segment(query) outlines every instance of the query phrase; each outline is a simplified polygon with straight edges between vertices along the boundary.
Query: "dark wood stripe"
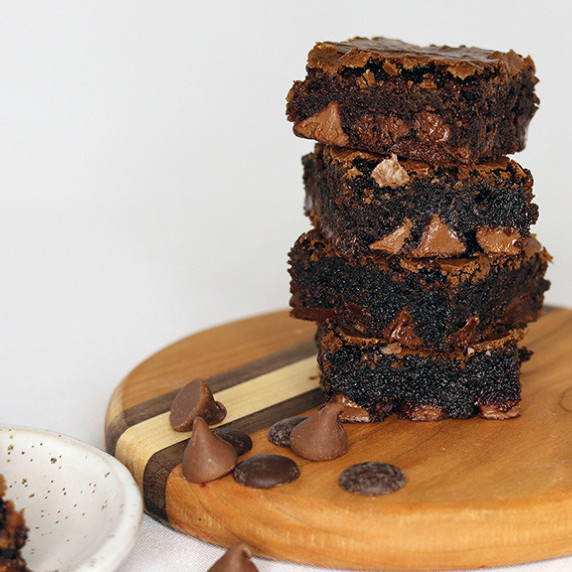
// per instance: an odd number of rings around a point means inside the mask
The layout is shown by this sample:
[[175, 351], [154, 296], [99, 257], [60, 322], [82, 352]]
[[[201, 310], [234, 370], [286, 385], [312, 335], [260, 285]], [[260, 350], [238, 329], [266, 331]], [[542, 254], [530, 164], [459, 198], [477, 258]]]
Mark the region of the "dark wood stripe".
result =
[[282, 419], [299, 414], [310, 409], [319, 406], [324, 400], [324, 394], [320, 388], [319, 387], [279, 403], [268, 407], [236, 420], [224, 425], [226, 427], [243, 431], [250, 434], [265, 428]]
[[[143, 480], [143, 493], [146, 509], [153, 517], [168, 523], [166, 511], [166, 486], [169, 475], [174, 468], [180, 464], [188, 439], [155, 453], [149, 460], [145, 468]], [[324, 400], [323, 393], [319, 387], [292, 398], [276, 404], [231, 422], [222, 426], [241, 430], [251, 434], [263, 429], [284, 418], [300, 414], [319, 405]]]
[[[205, 379], [211, 390], [215, 393], [286, 366], [316, 354], [316, 347], [313, 339], [305, 342], [270, 355], [217, 374]], [[122, 434], [131, 427], [139, 423], [168, 411], [178, 390], [176, 390], [157, 397], [153, 399], [127, 409], [109, 424], [106, 433], [106, 451], [114, 456], [117, 443]]]
[[168, 478], [171, 472], [181, 461], [188, 439], [172, 445], [153, 455], [149, 460], [145, 468], [143, 480], [143, 496], [146, 512], [153, 517], [164, 523], [168, 524], [168, 520], [166, 510], [166, 487]]
[[302, 360], [316, 354], [317, 350], [314, 340], [310, 340], [301, 344], [294, 346], [252, 362], [212, 376], [205, 380], [214, 393], [239, 384]]

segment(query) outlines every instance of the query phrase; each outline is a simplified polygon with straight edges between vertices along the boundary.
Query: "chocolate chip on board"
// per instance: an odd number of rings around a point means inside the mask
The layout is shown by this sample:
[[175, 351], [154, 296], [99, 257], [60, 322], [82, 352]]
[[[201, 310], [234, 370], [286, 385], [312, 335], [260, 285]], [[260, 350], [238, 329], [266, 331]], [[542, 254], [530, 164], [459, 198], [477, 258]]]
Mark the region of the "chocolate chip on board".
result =
[[178, 393], [172, 403], [171, 407], [169, 420], [172, 428], [177, 431], [189, 431], [191, 428], [196, 417], [202, 417], [208, 425], [213, 425], [221, 422], [226, 417], [226, 409], [222, 403], [215, 401], [212, 393], [208, 385], [201, 379], [196, 379], [186, 384]]
[[280, 447], [289, 448], [290, 446], [290, 434], [296, 425], [308, 418], [304, 416], [293, 416], [281, 420], [273, 424], [268, 431], [268, 440], [272, 443]]
[[372, 496], [387, 494], [395, 492], [402, 488], [406, 483], [406, 478], [403, 472], [398, 468], [390, 464], [378, 462], [367, 462], [353, 465], [342, 472], [338, 482], [340, 487], [348, 492], [361, 495]]
[[182, 465], [183, 475], [188, 481], [202, 483], [214, 480], [232, 471], [236, 464], [237, 456], [235, 448], [228, 442], [215, 435], [201, 417], [196, 417], [193, 423], [192, 434], [183, 454]]
[[345, 454], [348, 448], [348, 439], [344, 428], [339, 419], [340, 414], [344, 411], [344, 404], [330, 402], [313, 415], [296, 426], [292, 431], [290, 438], [290, 444], [292, 451], [304, 458], [314, 461], [325, 461], [335, 459]]
[[243, 542], [238, 542], [231, 545], [222, 557], [218, 560], [209, 568], [207, 572], [258, 572], [258, 569], [251, 560], [252, 552], [249, 546]]
[[300, 471], [296, 462], [289, 458], [284, 456], [272, 454], [261, 454], [252, 456], [240, 462], [235, 468], [233, 472], [233, 476], [238, 483], [247, 486], [255, 488], [267, 489], [282, 484], [286, 484], [295, 481], [300, 475]]
[[238, 456], [242, 455], [251, 450], [253, 445], [252, 440], [248, 434], [242, 431], [235, 429], [224, 427], [219, 427], [212, 430], [214, 434], [231, 444], [235, 449]]

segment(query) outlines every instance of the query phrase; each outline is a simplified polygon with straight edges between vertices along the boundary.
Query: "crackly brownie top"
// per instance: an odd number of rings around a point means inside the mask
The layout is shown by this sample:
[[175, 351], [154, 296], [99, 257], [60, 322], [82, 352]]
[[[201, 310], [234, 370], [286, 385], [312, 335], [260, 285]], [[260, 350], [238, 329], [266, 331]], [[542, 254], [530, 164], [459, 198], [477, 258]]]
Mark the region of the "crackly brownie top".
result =
[[308, 69], [318, 68], [329, 74], [339, 73], [345, 68], [363, 68], [370, 60], [374, 63], [381, 64], [389, 75], [398, 75], [402, 71], [432, 65], [435, 69], [462, 80], [488, 72], [503, 72], [513, 77], [526, 70], [532, 72], [536, 71], [531, 56], [523, 57], [511, 50], [507, 53], [466, 46], [454, 47], [433, 45], [422, 47], [398, 40], [379, 37], [367, 38], [357, 37], [344, 42], [318, 42], [308, 55]]
[[391, 341], [385, 338], [367, 337], [348, 331], [344, 327], [330, 320], [326, 320], [319, 325], [318, 334], [320, 341], [320, 347], [322, 351], [327, 350], [332, 353], [351, 347], [358, 347], [365, 352], [369, 350], [379, 351], [383, 355], [395, 355], [401, 357], [408, 355], [413, 355], [438, 358], [445, 356], [449, 359], [467, 359], [478, 353], [483, 353], [504, 348], [509, 345], [520, 341], [525, 336], [526, 330], [522, 328], [515, 328], [503, 334], [495, 335], [485, 340], [472, 342], [469, 346], [451, 349], [444, 353], [436, 352], [422, 347], [410, 348], [397, 341]]
[[[539, 257], [544, 265], [552, 260], [551, 256], [533, 235], [528, 240], [524, 249], [517, 257], [491, 257], [478, 252], [471, 257], [453, 258], [412, 258], [405, 256], [399, 256], [392, 260], [383, 254], [374, 253], [357, 255], [348, 262], [350, 266], [357, 268], [373, 264], [382, 272], [390, 271], [395, 273], [397, 266], [406, 272], [417, 273], [421, 276], [430, 275], [432, 284], [439, 276], [453, 287], [457, 287], [461, 283], [467, 281], [476, 282], [486, 279], [492, 269], [502, 267], [516, 269], [534, 257]], [[315, 262], [323, 257], [347, 260], [338, 255], [329, 241], [325, 240], [317, 230], [311, 230], [300, 237], [294, 248], [291, 252], [295, 252], [301, 246], [310, 250], [310, 261]]]
[[524, 169], [516, 162], [505, 156], [492, 160], [473, 165], [455, 165], [449, 166], [433, 165], [417, 160], [401, 159], [393, 155], [389, 157], [369, 152], [319, 144], [315, 147], [316, 152], [320, 153], [333, 164], [340, 164], [346, 171], [348, 177], [352, 178], [363, 174], [355, 164], [356, 159], [385, 165], [386, 169], [380, 169], [372, 176], [377, 182], [379, 187], [389, 186], [394, 187], [407, 185], [414, 178], [421, 178], [433, 179], [442, 170], [454, 171], [458, 180], [472, 179], [490, 179], [493, 183], [496, 178], [511, 179], [532, 188], [532, 178], [529, 171]]
[[[400, 266], [404, 269], [413, 272], [419, 272], [430, 270], [439, 271], [450, 284], [454, 286], [466, 280], [483, 280], [489, 273], [494, 265], [516, 268], [537, 255], [545, 264], [550, 261], [551, 257], [534, 236], [530, 236], [521, 255], [512, 259], [508, 258], [492, 258], [483, 254], [479, 253], [471, 257], [464, 258], [424, 259], [413, 259], [406, 257], [400, 258]], [[384, 260], [383, 256], [375, 261]]]

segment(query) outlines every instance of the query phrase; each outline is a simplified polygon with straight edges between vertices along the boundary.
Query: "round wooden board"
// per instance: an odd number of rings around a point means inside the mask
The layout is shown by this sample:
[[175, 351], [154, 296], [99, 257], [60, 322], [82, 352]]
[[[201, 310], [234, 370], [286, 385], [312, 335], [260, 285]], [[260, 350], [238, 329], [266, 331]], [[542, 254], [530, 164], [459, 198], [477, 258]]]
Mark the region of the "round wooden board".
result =
[[[117, 388], [109, 403], [106, 421], [107, 450], [129, 467], [143, 491], [147, 512], [170, 526], [203, 540], [225, 546], [242, 538], [260, 555], [302, 563], [350, 569], [435, 570], [498, 566], [572, 554], [572, 310], [552, 310], [531, 327], [524, 342], [535, 354], [522, 368], [523, 401], [521, 417], [504, 421], [473, 419], [418, 423], [391, 417], [377, 424], [346, 424], [350, 447], [346, 455], [331, 462], [311, 463], [267, 442], [267, 427], [280, 418], [312, 411], [321, 401], [313, 340], [315, 325], [291, 319], [286, 310], [235, 322], [196, 334], [162, 350], [137, 367]], [[189, 434], [172, 432], [167, 415], [173, 396], [180, 387], [197, 376], [205, 379], [229, 411], [223, 424], [249, 431], [255, 445], [249, 454], [280, 453], [297, 460], [302, 476], [294, 483], [263, 491], [241, 486], [229, 475], [205, 485], [190, 484], [182, 477], [180, 459]], [[378, 497], [362, 497], [345, 492], [337, 486], [338, 475], [351, 464], [371, 460], [389, 462], [403, 469], [408, 484], [395, 494]]]

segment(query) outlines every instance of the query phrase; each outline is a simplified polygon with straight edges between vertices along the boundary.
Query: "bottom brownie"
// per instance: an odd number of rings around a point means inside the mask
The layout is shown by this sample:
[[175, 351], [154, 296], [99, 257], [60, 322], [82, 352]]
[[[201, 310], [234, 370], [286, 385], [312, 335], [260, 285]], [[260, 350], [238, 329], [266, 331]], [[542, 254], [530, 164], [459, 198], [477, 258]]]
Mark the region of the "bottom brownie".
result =
[[321, 372], [321, 384], [328, 398], [347, 405], [341, 419], [348, 421], [378, 421], [395, 412], [399, 417], [414, 420], [438, 420], [448, 418], [469, 418], [477, 415], [490, 419], [504, 419], [518, 416], [520, 397], [520, 365], [531, 355], [526, 349], [518, 348], [517, 342], [523, 335], [523, 331], [516, 331], [506, 336], [473, 345], [465, 349], [447, 353], [408, 350], [397, 343], [388, 343], [384, 340], [351, 335], [329, 321], [319, 323], [317, 333], [318, 361]]

